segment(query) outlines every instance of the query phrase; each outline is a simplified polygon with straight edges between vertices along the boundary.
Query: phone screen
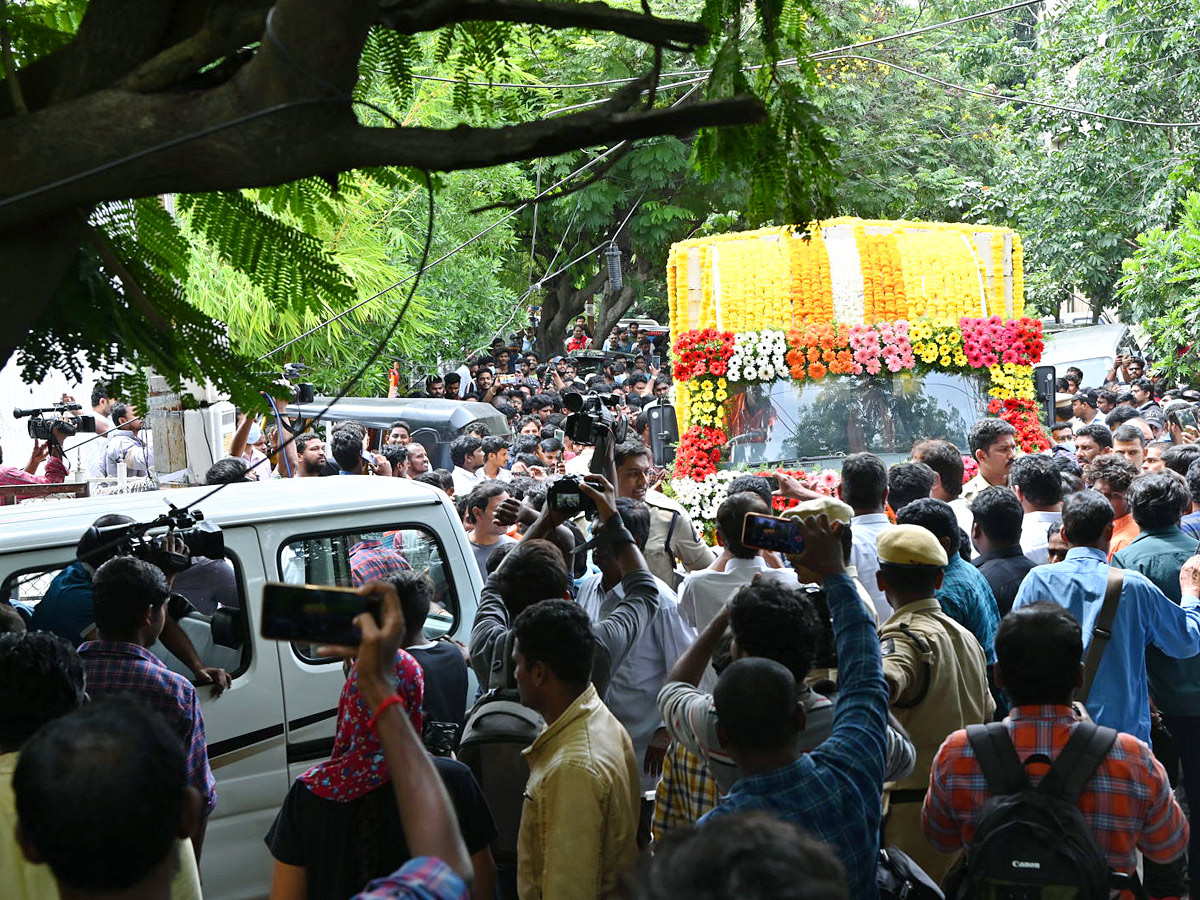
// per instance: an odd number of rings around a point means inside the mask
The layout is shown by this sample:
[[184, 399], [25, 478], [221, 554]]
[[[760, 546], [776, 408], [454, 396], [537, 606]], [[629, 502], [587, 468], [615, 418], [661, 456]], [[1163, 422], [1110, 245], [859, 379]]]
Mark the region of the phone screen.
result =
[[554, 435], [556, 439], [562, 442], [565, 437], [565, 433], [563, 429], [559, 428], [560, 429], [555, 429]]
[[650, 358], [650, 365], [656, 368], [660, 367], [661, 363], [661, 356], [657, 354], [652, 354]]
[[361, 596], [353, 588], [269, 583], [264, 586], [261, 632], [265, 639], [327, 644], [358, 645], [361, 641], [361, 633], [352, 620], [364, 611], [371, 611], [378, 617], [378, 603]]
[[794, 519], [782, 518], [747, 512], [743, 524], [742, 543], [749, 547], [776, 551], [794, 555], [802, 553], [805, 547], [804, 541], [799, 532], [798, 522]]

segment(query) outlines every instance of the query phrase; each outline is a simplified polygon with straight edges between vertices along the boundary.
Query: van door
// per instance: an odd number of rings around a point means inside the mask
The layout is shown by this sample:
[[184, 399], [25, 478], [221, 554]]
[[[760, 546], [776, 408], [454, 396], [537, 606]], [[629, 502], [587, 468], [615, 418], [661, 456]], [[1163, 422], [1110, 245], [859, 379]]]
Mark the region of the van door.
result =
[[[473, 619], [479, 589], [467, 575], [457, 532], [443, 505], [433, 504], [313, 519], [259, 524], [264, 551], [273, 550], [273, 578], [295, 584], [358, 586], [365, 575], [373, 578], [391, 566], [411, 568], [427, 574], [433, 583], [435, 605], [426, 623], [426, 634], [432, 639], [449, 635], [465, 642]], [[338, 701], [345, 679], [340, 661], [316, 656], [311, 645], [292, 643], [279, 645], [287, 725], [287, 763], [292, 779], [314, 764], [328, 758], [333, 747]]]
[[[257, 621], [265, 572], [258, 538], [253, 528], [233, 526], [223, 529], [227, 561], [207, 560], [177, 578], [171, 587], [201, 608], [178, 620], [205, 664], [225, 668], [233, 678], [231, 688], [215, 699], [208, 687], [198, 686], [210, 762], [217, 784], [217, 805], [208, 823], [201, 861], [206, 900], [245, 900], [267, 896], [272, 866], [263, 839], [284, 799], [288, 786], [282, 707], [283, 699], [278, 650], [274, 643], [257, 637]], [[74, 560], [74, 544], [5, 556], [0, 563], [4, 595], [22, 604], [37, 606], [54, 576]], [[235, 647], [224, 646], [213, 640], [212, 613], [216, 602], [246, 611], [233, 628]], [[150, 649], [173, 671], [190, 678], [192, 673], [158, 642]]]
[[[233, 677], [231, 687], [215, 699], [208, 688], [197, 687], [205, 722], [210, 764], [217, 782], [218, 802], [207, 828], [201, 861], [205, 900], [247, 900], [268, 895], [272, 863], [263, 841], [285, 797], [288, 786], [284, 732], [283, 695], [277, 645], [258, 636], [264, 568], [258, 537], [252, 527], [231, 527], [224, 531], [227, 554], [237, 573], [244, 615], [235, 626], [240, 646], [231, 649], [215, 643], [202, 615], [190, 615], [181, 621], [205, 663], [225, 666]], [[167, 653], [158, 645], [154, 651]]]

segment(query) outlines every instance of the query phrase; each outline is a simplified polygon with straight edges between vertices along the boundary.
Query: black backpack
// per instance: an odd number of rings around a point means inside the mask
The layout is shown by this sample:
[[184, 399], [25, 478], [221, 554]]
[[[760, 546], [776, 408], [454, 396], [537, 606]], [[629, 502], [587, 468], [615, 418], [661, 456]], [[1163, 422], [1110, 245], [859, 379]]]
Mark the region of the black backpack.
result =
[[488, 691], [479, 698], [466, 717], [458, 750], [458, 758], [472, 770], [489, 805], [497, 830], [497, 837], [492, 846], [495, 861], [501, 865], [515, 865], [517, 858], [517, 840], [529, 768], [521, 751], [528, 747], [541, 731], [544, 721], [538, 713], [521, 703], [518, 691], [514, 688], [510, 670], [514, 638], [511, 630], [499, 644], [497, 652], [502, 653], [502, 659], [493, 664]]
[[986, 803], [963, 864], [947, 881], [947, 896], [966, 900], [1108, 900], [1113, 880], [1105, 857], [1090, 826], [1074, 801], [1116, 741], [1116, 730], [1081, 721], [1037, 788], [1032, 787], [1025, 771], [1029, 762], [1051, 762], [1045, 755], [1035, 754], [1022, 763], [1004, 723], [968, 726], [967, 735], [993, 796]]

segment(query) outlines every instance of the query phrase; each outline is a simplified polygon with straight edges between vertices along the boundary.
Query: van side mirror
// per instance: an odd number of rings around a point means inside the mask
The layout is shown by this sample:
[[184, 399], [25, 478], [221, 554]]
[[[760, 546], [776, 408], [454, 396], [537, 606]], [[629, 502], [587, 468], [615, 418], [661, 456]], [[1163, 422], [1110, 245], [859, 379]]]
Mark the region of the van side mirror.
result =
[[676, 454], [676, 445], [679, 439], [677, 419], [673, 406], [664, 403], [660, 404], [645, 411], [648, 423], [650, 443], [654, 465], [665, 468], [674, 461]]
[[1054, 424], [1055, 418], [1056, 380], [1056, 371], [1054, 366], [1037, 366], [1033, 372], [1037, 403], [1042, 407], [1044, 424], [1049, 428]]

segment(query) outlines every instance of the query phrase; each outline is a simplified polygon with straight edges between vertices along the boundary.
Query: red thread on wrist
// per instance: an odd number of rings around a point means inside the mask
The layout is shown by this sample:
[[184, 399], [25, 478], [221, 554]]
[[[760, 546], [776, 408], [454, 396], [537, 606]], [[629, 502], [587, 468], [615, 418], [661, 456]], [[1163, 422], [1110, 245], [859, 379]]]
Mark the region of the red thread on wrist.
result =
[[407, 711], [405, 704], [404, 698], [398, 694], [393, 694], [384, 700], [368, 721], [368, 728], [374, 731], [376, 728], [378, 720], [383, 713], [390, 707], [397, 704]]

